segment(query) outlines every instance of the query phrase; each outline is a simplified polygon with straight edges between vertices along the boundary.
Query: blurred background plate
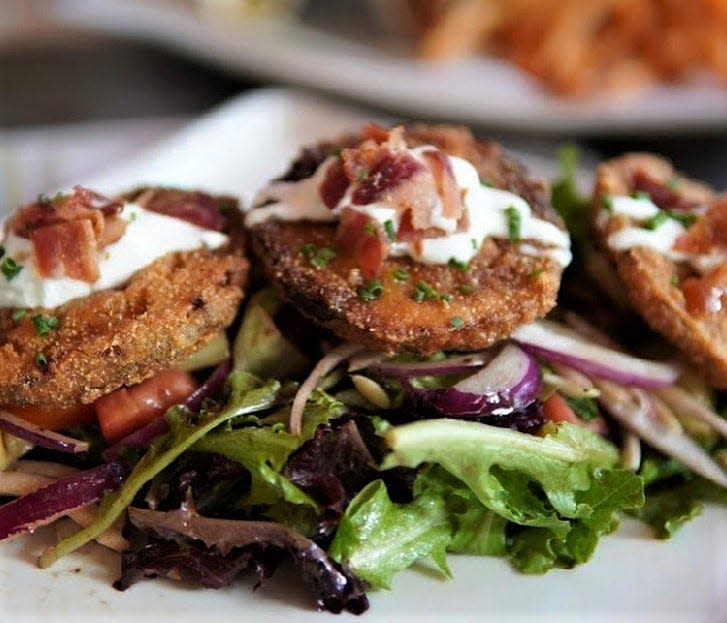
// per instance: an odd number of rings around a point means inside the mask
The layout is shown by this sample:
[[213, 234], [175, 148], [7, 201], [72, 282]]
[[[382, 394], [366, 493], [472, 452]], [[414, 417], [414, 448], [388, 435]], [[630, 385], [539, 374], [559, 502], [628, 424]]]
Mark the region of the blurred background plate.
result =
[[611, 133], [682, 133], [727, 127], [727, 90], [715, 86], [665, 86], [568, 101], [545, 92], [535, 81], [504, 61], [481, 57], [436, 64], [414, 60], [403, 45], [380, 25], [370, 2], [340, 2], [333, 0], [313, 2], [300, 19], [239, 19], [229, 12], [201, 13], [190, 5], [232, 5], [221, 1], [200, 3], [165, 0], [54, 0], [43, 11], [44, 16], [74, 29], [82, 28], [161, 44], [239, 75], [273, 80], [324, 90], [409, 115], [454, 120], [504, 129], [542, 133], [586, 132], [592, 135]]

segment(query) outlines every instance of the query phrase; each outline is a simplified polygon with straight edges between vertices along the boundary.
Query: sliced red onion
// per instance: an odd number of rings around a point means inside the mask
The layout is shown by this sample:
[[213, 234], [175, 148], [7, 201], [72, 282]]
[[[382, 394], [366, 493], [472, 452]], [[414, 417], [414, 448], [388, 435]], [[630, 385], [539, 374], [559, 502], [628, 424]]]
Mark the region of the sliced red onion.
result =
[[104, 494], [120, 487], [128, 471], [128, 467], [124, 462], [114, 461], [55, 481], [10, 502], [0, 507], [0, 540], [31, 531], [40, 526], [48, 524], [57, 518], [86, 505], [100, 500]]
[[467, 373], [476, 368], [481, 368], [490, 362], [494, 356], [494, 352], [489, 351], [452, 357], [436, 361], [412, 362], [378, 361], [372, 363], [366, 368], [385, 375], [401, 377], [434, 376]]
[[552, 322], [545, 320], [519, 327], [510, 337], [525, 349], [537, 357], [547, 360], [566, 364], [592, 377], [613, 381], [622, 385], [645, 388], [659, 388], [673, 384], [679, 376], [679, 369], [674, 365], [668, 363], [651, 361], [639, 358], [590, 342], [574, 331]]
[[4, 410], [0, 410], [0, 430], [13, 435], [36, 446], [68, 453], [80, 453], [89, 450], [89, 443], [42, 428]]
[[232, 369], [232, 359], [227, 359], [216, 367], [204, 383], [198, 388], [185, 400], [184, 405], [192, 411], [198, 411], [201, 407], [204, 400], [218, 393], [223, 387]]
[[[431, 406], [444, 415], [454, 417], [477, 417], [489, 415], [506, 415], [525, 408], [537, 398], [541, 388], [541, 375], [537, 364], [533, 357], [514, 344], [508, 344], [489, 364], [476, 373], [464, 379], [450, 388], [429, 390], [416, 390]], [[427, 396], [422, 396], [422, 392], [426, 392]]]
[[[143, 449], [148, 447], [154, 439], [169, 431], [169, 426], [164, 416], [161, 416], [126, 436], [103, 452], [103, 456], [106, 461], [112, 461], [117, 460], [123, 448], [136, 449]], [[217, 366], [203, 384], [198, 388], [185, 400], [184, 405], [192, 411], [197, 411], [201, 408], [203, 401], [219, 392], [223, 387], [232, 368], [232, 361], [228, 359]]]

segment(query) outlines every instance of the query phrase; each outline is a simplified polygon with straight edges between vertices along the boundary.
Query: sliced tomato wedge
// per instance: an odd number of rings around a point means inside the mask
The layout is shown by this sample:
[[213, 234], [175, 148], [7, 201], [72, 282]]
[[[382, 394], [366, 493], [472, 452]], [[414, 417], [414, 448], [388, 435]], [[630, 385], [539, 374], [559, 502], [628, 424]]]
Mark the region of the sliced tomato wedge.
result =
[[105, 440], [111, 445], [165, 413], [168, 408], [182, 402], [196, 389], [197, 385], [193, 377], [188, 373], [174, 369], [167, 369], [141, 383], [127, 388], [121, 388], [97, 400], [94, 404], [100, 428]]
[[20, 407], [16, 406], [4, 407], [4, 410], [42, 428], [54, 431], [59, 431], [68, 429], [80, 425], [89, 423], [94, 421], [95, 411], [92, 405], [79, 405], [67, 408], [61, 408], [37, 406], [30, 406]]

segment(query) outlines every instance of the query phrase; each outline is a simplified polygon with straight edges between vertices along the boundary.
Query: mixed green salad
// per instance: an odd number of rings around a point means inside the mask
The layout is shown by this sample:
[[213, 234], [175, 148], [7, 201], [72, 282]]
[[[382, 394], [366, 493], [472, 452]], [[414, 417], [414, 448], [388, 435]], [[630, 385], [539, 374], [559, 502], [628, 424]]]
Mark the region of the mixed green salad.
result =
[[[723, 397], [684, 373], [678, 378], [672, 367], [627, 355], [621, 346], [601, 343], [597, 316], [586, 317], [591, 301], [579, 262], [566, 273], [562, 308], [549, 320], [495, 348], [469, 355], [441, 353], [427, 360], [384, 356], [334, 339], [296, 315], [265, 282], [256, 283], [231, 340], [231, 355], [224, 349], [198, 371], [203, 384], [185, 404], [174, 406], [161, 418], [109, 448], [91, 425], [30, 445], [28, 435], [3, 433], [5, 505], [0, 506], [0, 538], [12, 537], [98, 501], [93, 521], [41, 554], [39, 565], [46, 567], [93, 539], [106, 540], [115, 530], [122, 551], [119, 590], [150, 577], [186, 578], [207, 587], [223, 587], [245, 572], [264, 580], [286, 559], [292, 559], [319, 609], [361, 613], [369, 607], [365, 591], [390, 588], [395, 574], [426, 558], [448, 576], [448, 554], [500, 556], [522, 573], [539, 574], [588, 562], [600, 538], [614, 531], [624, 513], [651, 524], [657, 537], [666, 538], [699, 512], [705, 502], [727, 504]], [[553, 200], [570, 225], [578, 255], [586, 208], [573, 183], [574, 154], [567, 150], [563, 178], [554, 185]], [[9, 489], [23, 462], [33, 460], [75, 467], [20, 496]], [[610, 324], [621, 344], [643, 347], [642, 331], [618, 331]], [[673, 419], [650, 412], [656, 402], [671, 404]], [[74, 454], [74, 442], [86, 444]]]

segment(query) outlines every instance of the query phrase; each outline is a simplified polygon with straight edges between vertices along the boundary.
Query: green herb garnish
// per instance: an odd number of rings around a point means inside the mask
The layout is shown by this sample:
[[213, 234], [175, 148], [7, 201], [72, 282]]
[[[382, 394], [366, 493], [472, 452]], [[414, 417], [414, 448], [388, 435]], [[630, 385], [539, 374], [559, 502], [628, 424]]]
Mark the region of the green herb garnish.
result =
[[457, 270], [466, 271], [468, 267], [468, 262], [461, 261], [454, 257], [451, 257], [448, 262], [448, 266]]
[[396, 231], [392, 220], [386, 220], [383, 225], [387, 236], [390, 241], [396, 240]]
[[634, 199], [640, 200], [641, 199], [651, 199], [650, 194], [647, 192], [639, 190], [635, 190], [630, 193], [630, 197]]
[[544, 269], [541, 267], [535, 269], [528, 274], [528, 278], [532, 280], [536, 279], [542, 274]]
[[450, 320], [450, 325], [454, 328], [461, 328], [464, 324], [464, 322], [462, 318], [458, 316], [453, 316]]
[[318, 269], [324, 268], [336, 255], [336, 251], [328, 247], [322, 247], [315, 252], [309, 259], [311, 265]]
[[18, 323], [26, 316], [27, 312], [27, 310], [23, 309], [18, 309], [12, 313], [11, 318], [14, 323]]
[[505, 211], [508, 223], [508, 233], [510, 241], [516, 242], [521, 239], [521, 213], [513, 206], [509, 206]]
[[447, 293], [444, 293], [440, 295], [440, 299], [443, 301], [448, 303], [452, 301], [453, 300], [453, 296], [451, 294]]
[[367, 302], [369, 302], [378, 299], [383, 293], [384, 289], [380, 279], [374, 279], [367, 282], [359, 288], [358, 293], [359, 298]]
[[471, 295], [474, 291], [474, 287], [469, 285], [462, 285], [457, 288], [458, 292], [459, 292], [464, 295]]
[[435, 290], [425, 282], [421, 281], [416, 284], [412, 298], [417, 302], [421, 302], [424, 300], [436, 299], [438, 296]]
[[50, 316], [46, 317], [40, 314], [31, 317], [34, 324], [37, 335], [43, 337], [48, 335], [53, 330], [59, 326], [58, 318], [54, 316]]
[[22, 270], [23, 266], [19, 264], [13, 259], [9, 257], [5, 257], [0, 264], [0, 270], [9, 282], [11, 280]]
[[409, 281], [410, 276], [408, 271], [402, 268], [396, 268], [391, 273], [394, 280], [401, 282]]
[[312, 257], [316, 251], [316, 245], [313, 243], [306, 243], [300, 249], [303, 254], [304, 255], [308, 258]]
[[643, 227], [649, 230], [655, 230], [670, 218], [667, 212], [661, 210], [655, 214], [644, 222]]
[[614, 209], [613, 201], [613, 197], [610, 195], [604, 195], [601, 199], [602, 208], [609, 212], [613, 213]]
[[365, 224], [363, 228], [366, 233], [370, 235], [376, 235], [378, 230], [376, 224], [373, 222], [369, 222]]
[[479, 245], [477, 239], [473, 238], [471, 239], [471, 243], [473, 250], [477, 250], [479, 249]]
[[37, 351], [35, 355], [35, 362], [38, 367], [44, 369], [48, 367], [48, 360], [45, 354], [41, 351]]

